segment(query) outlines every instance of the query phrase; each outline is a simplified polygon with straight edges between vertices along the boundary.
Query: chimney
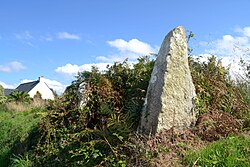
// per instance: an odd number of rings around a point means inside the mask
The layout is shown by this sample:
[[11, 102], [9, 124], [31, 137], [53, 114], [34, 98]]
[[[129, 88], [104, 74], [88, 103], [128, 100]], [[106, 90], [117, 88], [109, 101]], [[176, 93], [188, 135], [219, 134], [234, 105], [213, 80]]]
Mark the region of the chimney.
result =
[[41, 76], [38, 78], [39, 82], [44, 82], [44, 78], [45, 80], [44, 76]]

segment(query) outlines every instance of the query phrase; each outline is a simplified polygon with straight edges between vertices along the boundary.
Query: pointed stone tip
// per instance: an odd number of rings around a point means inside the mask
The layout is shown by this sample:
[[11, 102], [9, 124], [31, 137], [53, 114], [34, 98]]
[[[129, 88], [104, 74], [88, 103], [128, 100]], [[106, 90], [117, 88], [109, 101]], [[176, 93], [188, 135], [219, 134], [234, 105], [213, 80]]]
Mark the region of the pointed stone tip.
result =
[[173, 30], [173, 31], [177, 29], [181, 29], [185, 31], [185, 30], [184, 26], [180, 26], [182, 25], [175, 27]]
[[175, 28], [184, 28], [184, 26], [180, 25]]

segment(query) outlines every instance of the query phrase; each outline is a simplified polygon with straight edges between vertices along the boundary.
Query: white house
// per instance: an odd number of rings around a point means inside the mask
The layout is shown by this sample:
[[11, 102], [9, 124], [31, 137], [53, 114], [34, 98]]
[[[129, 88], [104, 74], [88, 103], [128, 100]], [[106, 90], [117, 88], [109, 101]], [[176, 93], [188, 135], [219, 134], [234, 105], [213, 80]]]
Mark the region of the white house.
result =
[[36, 93], [39, 92], [42, 96], [43, 99], [49, 99], [54, 100], [54, 95], [52, 89], [51, 90], [45, 82], [45, 81], [44, 77], [38, 77], [40, 78], [36, 81], [34, 81], [26, 83], [21, 84], [15, 89], [6, 89], [5, 91], [5, 95], [7, 95], [14, 91], [23, 91], [27, 93], [33, 98]]

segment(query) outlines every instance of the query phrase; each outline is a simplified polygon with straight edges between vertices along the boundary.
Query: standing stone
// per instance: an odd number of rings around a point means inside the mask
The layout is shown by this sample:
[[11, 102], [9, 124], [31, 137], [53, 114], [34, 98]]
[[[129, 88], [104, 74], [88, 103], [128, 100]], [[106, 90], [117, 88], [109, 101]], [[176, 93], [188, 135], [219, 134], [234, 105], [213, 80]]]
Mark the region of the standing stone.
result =
[[169, 129], [173, 127], [178, 130], [184, 129], [192, 124], [196, 119], [195, 107], [194, 103], [195, 93], [195, 88], [192, 79], [188, 63], [187, 44], [185, 30], [181, 25], [170, 32], [168, 34], [165, 38], [162, 44], [152, 72], [150, 81], [142, 113], [140, 124], [138, 128], [139, 132], [143, 133], [148, 135], [153, 134], [153, 135], [163, 129]]

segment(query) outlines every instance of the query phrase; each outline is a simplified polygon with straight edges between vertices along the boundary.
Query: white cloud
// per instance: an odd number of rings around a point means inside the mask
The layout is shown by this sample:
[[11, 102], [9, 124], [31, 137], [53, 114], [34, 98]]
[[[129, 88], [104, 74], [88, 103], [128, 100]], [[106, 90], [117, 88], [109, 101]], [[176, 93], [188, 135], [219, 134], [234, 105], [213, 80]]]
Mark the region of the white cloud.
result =
[[111, 41], [107, 41], [107, 42], [111, 47], [115, 47], [118, 51], [116, 51], [118, 52], [108, 56], [100, 56], [95, 59], [100, 62], [99, 63], [85, 64], [81, 65], [71, 64], [67, 64], [63, 66], [59, 67], [55, 70], [58, 73], [65, 74], [70, 76], [74, 76], [75, 75], [79, 72], [86, 71], [91, 71], [92, 66], [93, 66], [97, 67], [100, 71], [104, 71], [107, 70], [107, 65], [111, 65], [115, 62], [119, 62], [123, 61], [127, 58], [129, 58], [130, 63], [135, 61], [135, 60], [141, 56], [149, 55], [151, 53], [156, 53], [158, 49], [159, 48], [154, 48], [149, 45], [149, 44], [142, 42], [137, 39], [133, 39], [129, 41], [126, 41], [122, 39], [118, 39]]
[[51, 35], [47, 35], [45, 36], [41, 36], [40, 39], [41, 41], [45, 41], [49, 42], [53, 41], [53, 37]]
[[201, 40], [200, 45], [207, 48], [206, 50], [205, 48], [205, 53], [215, 54], [221, 56], [236, 56], [238, 57], [244, 55], [249, 55], [250, 53], [250, 27], [245, 27], [243, 28], [239, 28], [235, 29], [235, 32], [239, 34], [237, 35], [229, 35], [231, 34], [224, 35], [220, 38], [210, 42], [206, 42], [202, 41]]
[[51, 37], [45, 37], [44, 40], [47, 41], [53, 41], [53, 38]]
[[240, 64], [241, 58], [239, 57], [233, 57], [227, 56], [229, 57], [223, 57], [221, 61], [222, 61], [222, 65], [225, 67], [230, 67], [229, 72], [229, 73], [233, 78], [234, 79], [239, 76], [244, 77], [245, 77], [244, 74], [244, 72], [242, 66]]
[[127, 51], [142, 55], [145, 55], [151, 53], [155, 51], [156, 50], [149, 45], [149, 44], [142, 42], [137, 39], [132, 39], [129, 41], [128, 42], [122, 39], [117, 39], [113, 41], [108, 41], [108, 44], [113, 47], [114, 47], [123, 52], [125, 52]]
[[22, 79], [20, 82], [20, 84], [31, 82], [36, 81], [34, 80], [26, 79]]
[[236, 30], [234, 31], [241, 33], [245, 36], [250, 37], [250, 27], [246, 27], [242, 28], [236, 28]]
[[92, 66], [98, 67], [97, 68], [101, 71], [107, 70], [106, 69], [107, 65], [109, 65], [109, 63], [94, 63], [92, 64], [84, 64], [79, 66], [79, 65], [66, 64], [66, 65], [59, 67], [55, 70], [57, 72], [63, 74], [71, 75], [71, 76], [75, 75], [79, 72], [86, 71], [91, 71]]
[[237, 55], [248, 54], [250, 53], [249, 50], [250, 46], [249, 37], [245, 36], [239, 36], [225, 35], [220, 39], [218, 39], [214, 41], [212, 41], [208, 49], [206, 49], [206, 52], [208, 52], [212, 54], [222, 55], [226, 56], [224, 55]]
[[33, 37], [29, 31], [25, 31], [21, 33], [18, 33], [14, 34], [17, 39], [22, 40], [28, 40], [33, 39]]
[[118, 49], [118, 52], [108, 56], [100, 56], [96, 58], [99, 61], [107, 62], [122, 61], [128, 58], [133, 61], [134, 59], [135, 61], [138, 57], [148, 55], [151, 53], [155, 53], [157, 52], [159, 48], [157, 47], [153, 47], [148, 44], [137, 39], [132, 39], [128, 41], [126, 41], [122, 39], [116, 39], [112, 41], [107, 41], [107, 42], [110, 46], [115, 48]]
[[[60, 32], [53, 34], [48, 34], [50, 33], [43, 34], [39, 36], [37, 36], [33, 35], [30, 31], [25, 31], [18, 33], [14, 33], [15, 38], [21, 42], [28, 45], [33, 47], [37, 47], [37, 45], [36, 45], [38, 40], [43, 41], [50, 42], [56, 40], [54, 39], [65, 40], [81, 40], [81, 36], [77, 34], [73, 34], [68, 32]], [[1, 40], [1, 35], [0, 38]]]
[[144, 56], [143, 55], [139, 55], [134, 53], [129, 53], [119, 54], [120, 53], [112, 55], [106, 56], [100, 56], [95, 59], [98, 61], [103, 62], [107, 62], [111, 63], [116, 62], [121, 62], [128, 58], [130, 60], [128, 61], [133, 61], [140, 57], [140, 56]]
[[236, 35], [230, 35], [232, 34], [223, 35], [222, 37], [211, 42], [203, 42], [205, 41], [200, 42], [200, 45], [206, 48], [204, 52], [206, 54], [212, 54], [217, 55], [218, 58], [222, 59], [222, 66], [226, 66], [230, 65], [230, 74], [234, 77], [237, 75], [242, 75], [243, 73], [242, 67], [240, 65], [240, 60], [242, 59], [245, 61], [249, 61], [250, 63], [250, 27], [245, 27], [243, 28], [238, 28], [234, 31], [238, 34]]
[[17, 61], [12, 61], [14, 62], [11, 62], [6, 65], [0, 65], [0, 72], [8, 72], [19, 71], [27, 68], [21, 63]]
[[81, 38], [79, 35], [73, 34], [66, 32], [59, 32], [57, 35], [58, 38], [61, 39], [67, 39], [76, 40], [80, 40]]
[[12, 84], [8, 84], [4, 82], [0, 81], [0, 85], [1, 85], [6, 89], [13, 89], [17, 87], [17, 84], [13, 84], [12, 86]]
[[34, 45], [36, 44], [33, 43], [35, 38], [33, 37], [29, 31], [25, 31], [20, 33], [16, 33], [13, 35], [17, 38], [16, 39], [23, 43], [28, 45], [32, 47], [38, 47]]
[[192, 56], [195, 60], [199, 62], [203, 62], [207, 63], [208, 62], [208, 58], [209, 58], [213, 55], [209, 54], [199, 54], [198, 56], [194, 55], [195, 56]]
[[62, 84], [62, 83], [59, 82], [55, 80], [51, 80], [46, 78], [44, 80], [47, 85], [55, 91], [60, 94], [62, 94], [66, 88], [67, 86]]

